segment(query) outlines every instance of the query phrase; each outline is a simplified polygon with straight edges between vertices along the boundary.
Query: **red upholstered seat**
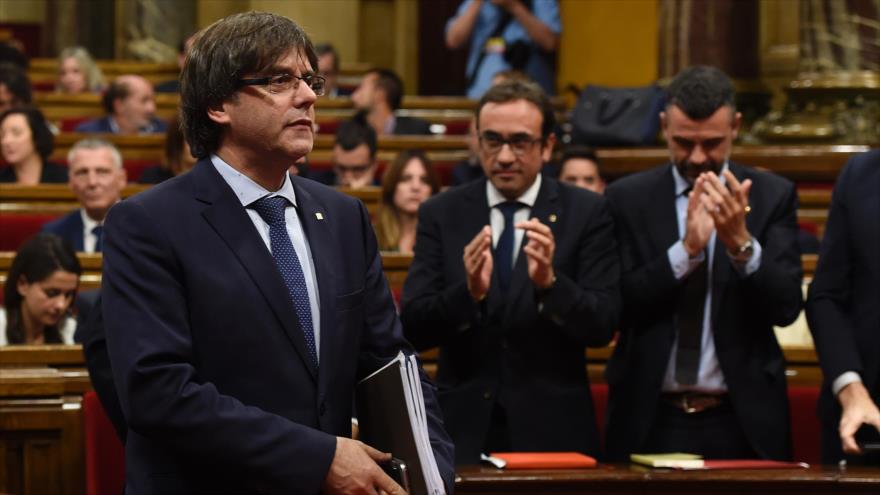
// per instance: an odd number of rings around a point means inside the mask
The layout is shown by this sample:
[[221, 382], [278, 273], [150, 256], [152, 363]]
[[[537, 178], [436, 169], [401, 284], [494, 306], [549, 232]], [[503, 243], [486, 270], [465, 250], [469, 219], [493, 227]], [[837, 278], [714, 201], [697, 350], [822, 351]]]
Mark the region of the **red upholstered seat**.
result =
[[114, 494], [122, 494], [124, 486], [125, 472], [124, 447], [120, 441], [95, 392], [89, 390], [83, 398], [85, 441], [85, 454], [87, 493], [95, 495]]
[[605, 415], [607, 407], [608, 397], [608, 386], [604, 383], [593, 383], [590, 385], [594, 408], [594, 412], [600, 435], [600, 440], [604, 445], [604, 435]]
[[17, 251], [20, 245], [27, 239], [40, 231], [44, 224], [58, 217], [57, 215], [45, 214], [12, 214], [6, 213], [0, 215], [0, 251]]
[[821, 388], [814, 386], [790, 386], [788, 390], [790, 405], [791, 423], [793, 442], [793, 457], [795, 461], [807, 462], [813, 464], [818, 464], [821, 460], [820, 440], [821, 426], [816, 413], [817, 403]]

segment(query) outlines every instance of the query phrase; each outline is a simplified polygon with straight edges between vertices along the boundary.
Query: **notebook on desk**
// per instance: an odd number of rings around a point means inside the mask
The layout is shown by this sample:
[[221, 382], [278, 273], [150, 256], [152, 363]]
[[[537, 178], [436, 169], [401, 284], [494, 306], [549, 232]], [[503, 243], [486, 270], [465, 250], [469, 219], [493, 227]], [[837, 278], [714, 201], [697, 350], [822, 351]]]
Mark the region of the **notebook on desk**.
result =
[[700, 455], [686, 453], [665, 453], [661, 454], [631, 454], [630, 460], [634, 463], [656, 468], [687, 469], [714, 469], [718, 470], [731, 469], [792, 469], [809, 468], [809, 464], [800, 462], [793, 462], [753, 459], [703, 460]]
[[[492, 453], [490, 458], [503, 460], [503, 469], [568, 469], [591, 468], [595, 467], [597, 463], [596, 459], [578, 452], [509, 452], [507, 453]], [[497, 466], [501, 464], [492, 463]]]

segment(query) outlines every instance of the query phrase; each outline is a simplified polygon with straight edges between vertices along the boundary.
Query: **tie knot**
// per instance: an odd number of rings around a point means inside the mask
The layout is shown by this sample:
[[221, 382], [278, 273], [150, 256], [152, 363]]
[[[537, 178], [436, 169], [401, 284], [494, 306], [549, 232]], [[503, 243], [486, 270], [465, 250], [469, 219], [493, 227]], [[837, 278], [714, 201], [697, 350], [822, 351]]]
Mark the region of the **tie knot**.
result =
[[102, 235], [103, 230], [103, 226], [101, 225], [97, 225], [91, 231], [94, 236], [99, 237]]
[[495, 205], [504, 216], [506, 218], [512, 217], [515, 212], [526, 205], [523, 203], [516, 201], [507, 201]]
[[275, 225], [284, 224], [285, 220], [285, 209], [288, 204], [288, 200], [280, 196], [266, 196], [250, 204], [249, 207], [255, 210], [261, 217], [265, 221], [270, 225]]

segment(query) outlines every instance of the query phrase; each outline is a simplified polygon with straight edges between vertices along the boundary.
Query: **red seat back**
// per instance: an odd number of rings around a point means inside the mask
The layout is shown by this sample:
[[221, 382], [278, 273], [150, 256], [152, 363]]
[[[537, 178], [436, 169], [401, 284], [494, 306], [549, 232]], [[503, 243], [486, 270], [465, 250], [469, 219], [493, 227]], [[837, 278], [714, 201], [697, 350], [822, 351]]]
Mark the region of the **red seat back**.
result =
[[89, 494], [97, 495], [122, 494], [124, 486], [125, 472], [124, 447], [120, 441], [95, 392], [90, 390], [83, 397], [85, 441], [86, 487]]
[[59, 215], [45, 214], [13, 214], [5, 213], [0, 215], [0, 251], [17, 251], [20, 245], [27, 239], [37, 233], [42, 229], [43, 225], [55, 219]]
[[788, 391], [790, 406], [791, 422], [793, 445], [793, 460], [815, 464], [819, 464], [821, 460], [820, 440], [821, 432], [821, 425], [817, 416], [816, 411], [820, 388], [816, 386], [790, 386]]

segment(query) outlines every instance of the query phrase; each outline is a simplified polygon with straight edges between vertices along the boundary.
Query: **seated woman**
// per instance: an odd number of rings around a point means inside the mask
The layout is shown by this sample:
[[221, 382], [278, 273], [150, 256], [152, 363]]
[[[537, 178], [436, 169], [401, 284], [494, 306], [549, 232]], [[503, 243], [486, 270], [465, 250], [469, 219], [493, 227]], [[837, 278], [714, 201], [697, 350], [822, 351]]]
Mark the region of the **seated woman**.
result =
[[166, 135], [163, 164], [150, 167], [144, 170], [138, 182], [144, 184], [155, 184], [174, 177], [188, 171], [194, 166], [197, 160], [192, 154], [189, 146], [185, 139], [178, 120], [175, 116], [169, 124]]
[[0, 153], [7, 166], [0, 168], [0, 183], [16, 183], [26, 185], [34, 185], [42, 183], [68, 183], [67, 168], [46, 162], [54, 147], [54, 138], [41, 112], [33, 107], [17, 107], [5, 111], [0, 116]]
[[417, 214], [419, 206], [431, 196], [439, 192], [440, 184], [438, 176], [427, 156], [421, 150], [410, 150], [401, 152], [383, 176], [382, 183], [381, 207], [375, 227], [380, 248], [384, 251], [394, 251], [406, 254], [412, 254], [416, 238]]
[[81, 267], [73, 249], [59, 237], [53, 234], [41, 233], [31, 238], [22, 245], [12, 263], [4, 289], [5, 308], [0, 308], [0, 346], [11, 344], [72, 344], [76, 323], [69, 313], [78, 288]]
[[85, 48], [76, 46], [65, 48], [58, 57], [59, 65], [58, 82], [56, 86], [56, 91], [63, 94], [99, 93], [104, 90], [105, 83], [103, 75], [93, 58]]

